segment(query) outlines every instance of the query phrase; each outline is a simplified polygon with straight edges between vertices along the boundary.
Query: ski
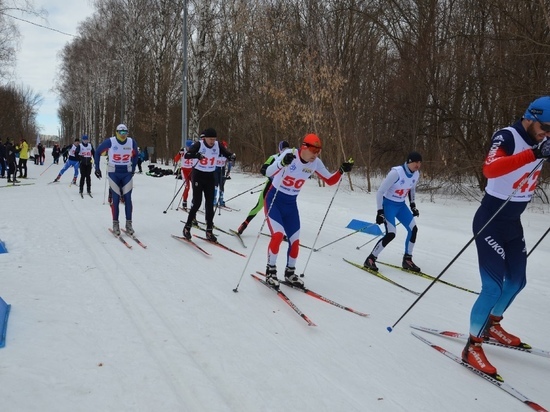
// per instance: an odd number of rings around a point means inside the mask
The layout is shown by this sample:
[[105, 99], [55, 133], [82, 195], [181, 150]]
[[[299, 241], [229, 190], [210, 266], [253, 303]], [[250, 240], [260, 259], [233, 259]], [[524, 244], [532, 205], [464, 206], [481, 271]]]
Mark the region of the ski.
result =
[[186, 243], [191, 245], [204, 254], [208, 256], [211, 256], [211, 254], [207, 251], [191, 240], [185, 239], [187, 238], [180, 236], [172, 235], [170, 236], [177, 240], [178, 240], [183, 243]]
[[[299, 244], [299, 246], [307, 249], [312, 249], [311, 247], [301, 244]], [[261, 234], [267, 237], [271, 237], [271, 235], [266, 233], [261, 232]], [[288, 243], [288, 240], [286, 236], [284, 236], [283, 240]]]
[[218, 209], [219, 208], [223, 210], [231, 212], [235, 211], [236, 212], [240, 212], [241, 209], [237, 209], [230, 207], [226, 206], [222, 206], [218, 205]]
[[127, 229], [122, 229], [123, 232], [129, 237], [133, 240], [140, 246], [145, 249], [148, 247], [140, 241], [135, 235], [129, 235], [126, 230]]
[[[396, 268], [408, 273], [425, 278], [431, 280], [436, 280], [436, 277], [427, 274], [423, 272], [416, 272], [411, 270], [405, 269], [397, 265], [392, 264], [380, 261], [376, 262], [386, 266]], [[437, 282], [474, 294], [479, 295], [479, 292], [474, 291], [469, 289], [449, 282], [437, 278]]]
[[[504, 344], [492, 338], [485, 338], [484, 344], [487, 344], [533, 354], [534, 355], [550, 358], [550, 351], [545, 350], [531, 347], [529, 344], [522, 342], [520, 346], [512, 346]], [[434, 329], [416, 325], [410, 325], [411, 328], [433, 334], [449, 338], [463, 340], [461, 341], [466, 341], [469, 337], [468, 333], [463, 333], [439, 329]]]
[[371, 270], [367, 268], [362, 265], [348, 260], [344, 258], [343, 259], [344, 261], [352, 265], [384, 280], [392, 284], [413, 294], [418, 296], [421, 294], [420, 293], [412, 290], [404, 286], [385, 276], [379, 272]]
[[241, 236], [238, 232], [233, 230], [234, 229], [229, 229], [229, 230], [231, 233], [231, 235], [237, 237], [244, 248], [248, 248], [247, 247], [244, 242], [244, 241]]
[[11, 187], [24, 186], [29, 185], [33, 185], [36, 183], [8, 183], [7, 185], [1, 186], [0, 187], [1, 188]]
[[129, 244], [122, 236], [118, 235], [118, 236], [113, 232], [112, 228], [107, 229], [111, 232], [111, 234], [121, 241], [127, 248], [132, 249], [132, 245]]
[[548, 412], [548, 410], [531, 400], [507, 383], [498, 379], [498, 378], [502, 379], [498, 374], [496, 378], [482, 372], [463, 361], [460, 357], [433, 343], [411, 330], [411, 334], [426, 344], [457, 363], [501, 389], [520, 401], [532, 409], [539, 412]]
[[235, 250], [230, 248], [227, 246], [223, 244], [218, 241], [213, 242], [204, 237], [195, 234], [192, 236], [194, 236], [211, 244], [213, 244], [221, 248], [238, 255], [244, 257], [246, 257], [247, 256]]
[[[290, 283], [285, 280], [279, 282], [286, 286], [302, 292], [310, 296], [342, 309], [358, 315], [364, 317], [368, 317], [370, 314], [363, 313], [349, 307], [347, 307], [329, 299], [305, 287], [301, 287], [294, 285]], [[258, 271], [255, 273], [264, 277], [265, 277], [265, 273]]]
[[303, 319], [307, 322], [309, 326], [318, 326], [314, 322], [309, 319], [294, 303], [289, 299], [287, 295], [283, 293], [279, 288], [275, 288], [270, 285], [263, 279], [254, 274], [251, 274], [252, 277], [273, 291], [288, 305]]
[[89, 192], [87, 193], [89, 197], [93, 198], [92, 194]]

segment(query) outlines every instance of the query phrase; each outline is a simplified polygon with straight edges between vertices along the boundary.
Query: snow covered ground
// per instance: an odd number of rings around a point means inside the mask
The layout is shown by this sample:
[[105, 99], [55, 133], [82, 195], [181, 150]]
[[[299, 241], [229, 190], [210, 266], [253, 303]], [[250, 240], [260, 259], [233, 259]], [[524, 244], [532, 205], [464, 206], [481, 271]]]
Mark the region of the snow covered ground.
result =
[[[181, 233], [186, 213], [171, 208], [164, 214], [181, 180], [136, 175], [134, 181], [134, 229], [147, 248], [126, 248], [106, 230], [112, 223], [104, 195], [104, 182], [92, 177], [94, 198], [80, 198], [77, 187], [69, 187], [70, 171], [56, 184], [49, 185], [62, 165], [48, 167], [29, 164], [29, 185], [0, 189], [0, 236], [10, 253], [0, 254], [0, 296], [12, 306], [5, 348], [0, 349], [0, 395], [2, 411], [306, 411], [524, 411], [530, 408], [446, 358], [410, 335], [409, 323], [467, 332], [469, 312], [476, 295], [436, 283], [390, 334], [387, 330], [415, 300], [416, 296], [344, 262], [342, 258], [362, 263], [375, 243], [356, 249], [373, 237], [359, 232], [317, 252], [301, 248], [297, 270], [304, 272], [307, 287], [337, 302], [371, 315], [366, 319], [285, 287], [284, 292], [319, 326], [311, 328], [271, 291], [250, 277], [250, 273], [265, 268], [268, 238], [258, 234], [264, 218], [259, 214], [244, 234], [245, 250], [235, 238], [219, 232], [219, 241], [248, 255], [244, 258], [197, 240], [212, 256], [208, 257], [169, 236]], [[436, 277], [472, 237], [471, 220], [479, 203], [418, 194], [419, 232], [414, 258], [422, 270]], [[534, 346], [550, 349], [548, 323], [550, 316], [549, 237], [540, 244], [528, 260], [528, 285], [505, 315], [504, 326]], [[548, 384], [550, 359], [494, 347], [485, 347], [489, 358], [508, 382], [540, 405], [550, 407]], [[366, 192], [359, 176], [355, 176], [355, 192], [343, 180], [314, 246], [318, 248], [351, 232], [345, 228], [351, 219], [373, 221], [376, 211], [375, 196]], [[312, 246], [337, 186], [321, 188], [312, 180], [306, 184], [299, 198], [302, 226], [301, 244]], [[248, 192], [265, 179], [235, 171], [226, 185], [226, 198], [245, 192], [226, 204], [241, 211], [218, 211], [214, 224], [223, 229], [237, 228], [259, 196]], [[441, 278], [473, 290], [480, 290], [475, 248], [472, 244]], [[549, 206], [533, 203], [523, 217], [528, 247], [533, 246], [550, 225]], [[381, 273], [420, 293], [431, 281], [381, 265]], [[400, 265], [405, 233], [399, 226], [397, 238], [379, 259]], [[431, 341], [459, 354], [463, 343], [426, 334]], [[277, 262], [282, 273], [286, 245]]]

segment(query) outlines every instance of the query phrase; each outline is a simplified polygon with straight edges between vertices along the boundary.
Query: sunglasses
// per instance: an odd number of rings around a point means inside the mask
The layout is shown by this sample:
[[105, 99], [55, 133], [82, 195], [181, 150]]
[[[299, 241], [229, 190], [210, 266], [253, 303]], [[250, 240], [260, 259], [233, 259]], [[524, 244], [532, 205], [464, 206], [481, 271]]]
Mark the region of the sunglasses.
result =
[[541, 129], [545, 132], [550, 132], [550, 124], [543, 123], [538, 117], [532, 108], [529, 112], [534, 116], [536, 120], [539, 124]]
[[319, 153], [322, 149], [322, 148], [312, 145], [308, 143], [303, 143], [303, 146], [306, 146], [311, 152], [315, 154]]
[[126, 130], [120, 130], [116, 132], [119, 134], [128, 134], [128, 131]]

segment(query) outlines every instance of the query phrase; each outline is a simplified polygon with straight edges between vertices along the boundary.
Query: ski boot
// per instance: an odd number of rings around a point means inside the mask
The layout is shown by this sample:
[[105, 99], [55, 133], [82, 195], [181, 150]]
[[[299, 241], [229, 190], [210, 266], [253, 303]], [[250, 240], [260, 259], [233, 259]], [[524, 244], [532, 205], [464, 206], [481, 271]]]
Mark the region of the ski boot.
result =
[[248, 222], [244, 221], [239, 227], [237, 231], [239, 235], [241, 235], [247, 227], [248, 226]]
[[213, 233], [212, 229], [211, 228], [207, 228], [206, 231], [206, 239], [209, 241], [214, 243], [217, 242], [217, 238]]
[[412, 260], [412, 255], [406, 254], [403, 256], [402, 267], [402, 268], [408, 270], [416, 272], [421, 272], [421, 270]]
[[486, 356], [482, 347], [483, 338], [479, 338], [471, 335], [470, 336], [467, 343], [462, 353], [462, 360], [466, 363], [478, 370], [490, 376], [495, 377], [497, 376], [497, 369], [487, 360]]
[[372, 254], [370, 254], [365, 261], [363, 266], [366, 268], [376, 272], [378, 272], [378, 267], [376, 266], [376, 262], [377, 258]]
[[277, 276], [277, 271], [276, 266], [272, 266], [268, 264], [266, 268], [266, 283], [270, 286], [275, 289], [278, 289], [280, 284], [278, 279]]
[[521, 340], [520, 338], [505, 331], [500, 324], [500, 322], [503, 318], [502, 316], [498, 316], [490, 315], [488, 325], [484, 332], [483, 337], [488, 338], [492, 338], [505, 345], [512, 346], [521, 346]]
[[186, 225], [183, 229], [183, 237], [188, 240], [191, 240], [192, 236], [190, 231], [191, 227]]
[[112, 229], [113, 233], [115, 236], [119, 236], [121, 233], [119, 223], [119, 221], [115, 220], [113, 220], [113, 225]]
[[296, 286], [302, 288], [304, 288], [304, 283], [295, 272], [295, 268], [287, 267], [285, 269], [285, 281], [292, 285], [292, 286]]
[[127, 219], [125, 229], [127, 234], [130, 236], [133, 236], [135, 232], [132, 226], [132, 221]]

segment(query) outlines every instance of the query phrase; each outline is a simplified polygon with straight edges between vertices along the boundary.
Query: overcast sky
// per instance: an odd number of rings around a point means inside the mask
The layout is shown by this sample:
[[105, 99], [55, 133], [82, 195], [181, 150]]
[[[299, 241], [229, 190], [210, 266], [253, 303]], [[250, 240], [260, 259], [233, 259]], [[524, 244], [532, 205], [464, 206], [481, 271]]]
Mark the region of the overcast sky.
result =
[[94, 9], [90, 0], [32, 0], [37, 9], [43, 8], [49, 13], [46, 20], [19, 13], [12, 13], [16, 17], [21, 18], [46, 27], [41, 27], [19, 20], [15, 21], [21, 33], [20, 47], [17, 53], [17, 63], [14, 80], [16, 84], [28, 86], [36, 93], [40, 93], [44, 98], [37, 117], [38, 125], [42, 134], [53, 135], [58, 135], [59, 123], [57, 116], [58, 103], [58, 95], [53, 91], [60, 62], [59, 54], [65, 45], [72, 40], [77, 33], [78, 24], [93, 14]]

